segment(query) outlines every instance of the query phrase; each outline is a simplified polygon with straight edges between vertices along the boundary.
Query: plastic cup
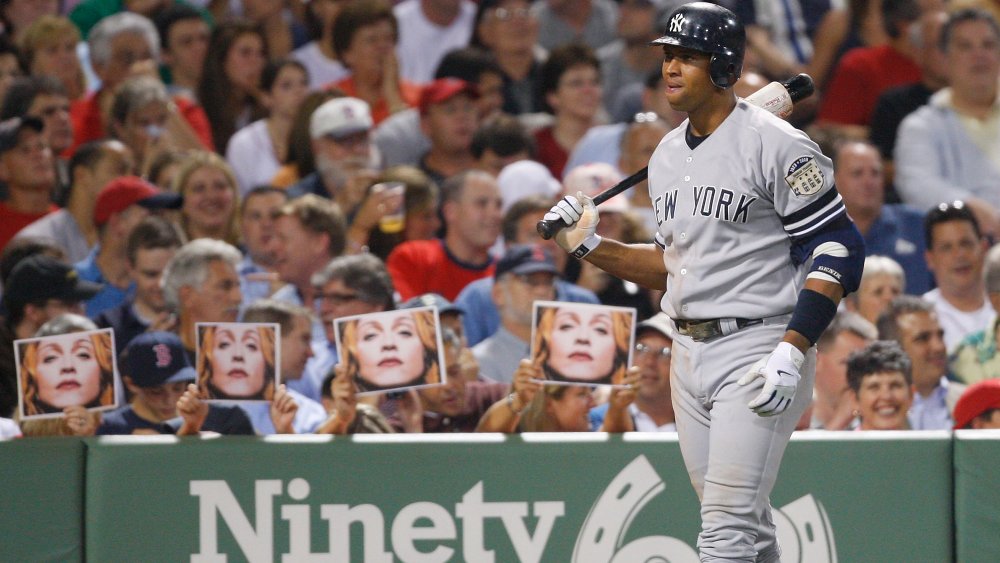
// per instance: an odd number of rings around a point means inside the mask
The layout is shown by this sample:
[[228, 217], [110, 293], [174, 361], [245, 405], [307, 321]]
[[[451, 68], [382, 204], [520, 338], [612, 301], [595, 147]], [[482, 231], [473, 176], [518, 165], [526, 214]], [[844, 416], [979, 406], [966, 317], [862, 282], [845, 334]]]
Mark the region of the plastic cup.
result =
[[400, 233], [405, 227], [405, 208], [404, 204], [405, 184], [402, 182], [383, 182], [373, 187], [373, 189], [384, 194], [383, 205], [385, 205], [385, 212], [379, 222], [379, 230], [387, 234]]

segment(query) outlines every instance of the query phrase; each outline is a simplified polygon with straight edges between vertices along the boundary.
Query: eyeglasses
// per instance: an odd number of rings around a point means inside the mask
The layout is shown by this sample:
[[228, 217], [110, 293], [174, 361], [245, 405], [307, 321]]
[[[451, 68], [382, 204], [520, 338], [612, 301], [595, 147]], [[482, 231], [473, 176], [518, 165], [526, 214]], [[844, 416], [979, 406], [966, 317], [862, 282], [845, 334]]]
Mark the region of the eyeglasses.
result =
[[659, 360], [665, 360], [670, 359], [672, 353], [670, 347], [664, 347], [658, 348], [639, 343], [635, 344], [635, 351], [637, 356], [652, 356]]
[[506, 9], [508, 8], [498, 8], [494, 11], [494, 15], [497, 20], [504, 21], [510, 20], [515, 18], [522, 19], [527, 19], [530, 15], [530, 10], [526, 8]]

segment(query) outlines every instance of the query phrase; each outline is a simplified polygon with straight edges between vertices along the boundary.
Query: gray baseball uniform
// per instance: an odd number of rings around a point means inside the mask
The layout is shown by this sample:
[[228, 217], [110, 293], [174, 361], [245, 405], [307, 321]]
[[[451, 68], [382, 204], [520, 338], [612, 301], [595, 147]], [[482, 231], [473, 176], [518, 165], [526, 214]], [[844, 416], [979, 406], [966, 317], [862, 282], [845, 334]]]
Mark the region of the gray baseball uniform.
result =
[[702, 139], [689, 138], [687, 121], [663, 138], [649, 163], [649, 190], [659, 228], [654, 240], [664, 249], [664, 261], [668, 273], [662, 309], [676, 321], [718, 319], [725, 335], [701, 341], [679, 334], [674, 342], [671, 383], [682, 452], [692, 482], [702, 501], [703, 528], [698, 541], [704, 562], [739, 554], [742, 560], [770, 561], [779, 558], [768, 497], [774, 483], [783, 451], [799, 417], [810, 401], [816, 351], [808, 352], [794, 401], [783, 415], [762, 419], [746, 406], [760, 392], [761, 384], [745, 386], [735, 384], [755, 362], [771, 353], [782, 338], [806, 276], [805, 259], [795, 257], [795, 243], [845, 215], [844, 206], [833, 185], [832, 163], [806, 135], [766, 111], [739, 100], [734, 110], [711, 135]]

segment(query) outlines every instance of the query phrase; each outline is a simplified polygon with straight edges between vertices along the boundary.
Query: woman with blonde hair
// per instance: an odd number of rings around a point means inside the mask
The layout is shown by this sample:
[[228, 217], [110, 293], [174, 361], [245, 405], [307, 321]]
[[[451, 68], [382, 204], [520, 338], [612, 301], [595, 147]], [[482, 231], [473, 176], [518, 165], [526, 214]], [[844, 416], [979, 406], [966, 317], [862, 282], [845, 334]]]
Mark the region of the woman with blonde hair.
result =
[[439, 351], [434, 312], [429, 310], [402, 310], [374, 314], [347, 321], [340, 325], [342, 362], [349, 377], [354, 378], [361, 392], [440, 383], [442, 368], [439, 361]]
[[26, 28], [19, 42], [25, 65], [31, 76], [53, 76], [62, 83], [71, 101], [82, 98], [86, 93], [86, 81], [80, 60], [77, 54], [77, 46], [81, 40], [80, 32], [70, 20], [64, 17], [53, 15], [44, 15]]
[[272, 327], [240, 323], [227, 323], [199, 327], [199, 352], [197, 359], [198, 386], [206, 399], [251, 400], [271, 401], [274, 395], [276, 378], [275, 333]]
[[239, 195], [236, 178], [231, 168], [222, 157], [215, 153], [204, 151], [193, 151], [183, 162], [173, 178], [173, 190], [184, 197], [180, 222], [183, 233], [189, 241], [201, 238], [210, 238], [224, 241], [235, 246], [240, 238], [238, 221]]
[[582, 382], [592, 384], [610, 384], [623, 382], [626, 371], [632, 332], [632, 312], [622, 309], [566, 304], [555, 307], [544, 307], [540, 309], [534, 335], [535, 360], [540, 364], [545, 380]]

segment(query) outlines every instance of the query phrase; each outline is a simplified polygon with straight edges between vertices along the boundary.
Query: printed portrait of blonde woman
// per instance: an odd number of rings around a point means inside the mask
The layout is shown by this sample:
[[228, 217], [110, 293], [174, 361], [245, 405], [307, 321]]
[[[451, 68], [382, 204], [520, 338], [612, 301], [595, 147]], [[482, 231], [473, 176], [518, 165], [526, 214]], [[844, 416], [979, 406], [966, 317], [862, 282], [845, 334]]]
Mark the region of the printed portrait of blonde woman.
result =
[[354, 379], [360, 392], [368, 392], [392, 390], [443, 383], [443, 361], [440, 356], [440, 331], [437, 316], [434, 309], [424, 308], [374, 313], [338, 320], [338, 329], [342, 362], [349, 376]]
[[635, 314], [635, 309], [574, 303], [536, 302], [535, 321], [532, 343], [532, 358], [541, 365], [545, 379], [549, 381], [592, 385], [621, 383], [630, 360], [631, 343]]
[[82, 406], [89, 409], [115, 407], [113, 345], [111, 330], [88, 332], [80, 332], [32, 339], [17, 342], [19, 377], [22, 401], [22, 417], [61, 413], [68, 406]]
[[277, 325], [250, 323], [197, 324], [198, 338], [197, 360], [198, 386], [205, 400], [257, 400], [270, 401], [273, 397], [278, 376], [275, 367], [278, 363], [275, 342], [280, 337], [276, 334], [279, 329]]

